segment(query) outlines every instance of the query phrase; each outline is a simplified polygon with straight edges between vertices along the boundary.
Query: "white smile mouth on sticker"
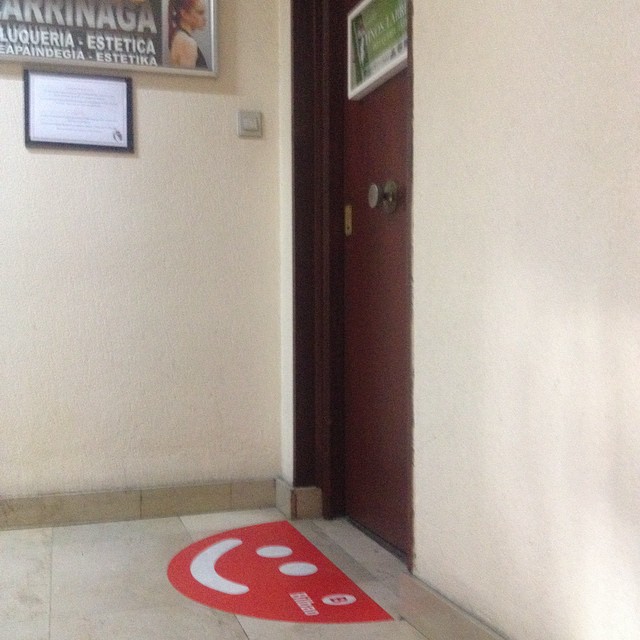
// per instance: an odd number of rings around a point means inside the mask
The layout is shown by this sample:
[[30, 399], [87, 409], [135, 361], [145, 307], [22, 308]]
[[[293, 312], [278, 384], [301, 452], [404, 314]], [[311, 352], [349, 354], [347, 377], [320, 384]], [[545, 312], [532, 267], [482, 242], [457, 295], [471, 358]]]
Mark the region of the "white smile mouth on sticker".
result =
[[215, 566], [218, 560], [226, 553], [243, 544], [242, 540], [236, 539], [226, 539], [209, 547], [195, 557], [191, 563], [190, 570], [193, 578], [203, 585], [211, 589], [230, 595], [242, 595], [250, 591], [248, 586], [228, 580], [220, 575], [216, 570]]

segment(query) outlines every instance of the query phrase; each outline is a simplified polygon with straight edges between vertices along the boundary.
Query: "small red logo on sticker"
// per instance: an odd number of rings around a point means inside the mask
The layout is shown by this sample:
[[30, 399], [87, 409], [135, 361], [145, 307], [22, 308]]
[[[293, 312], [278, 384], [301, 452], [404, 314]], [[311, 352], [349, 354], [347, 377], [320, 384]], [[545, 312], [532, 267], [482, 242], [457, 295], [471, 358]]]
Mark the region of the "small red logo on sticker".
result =
[[189, 546], [174, 557], [168, 566], [168, 577], [172, 585], [184, 595], [202, 604], [234, 614], [289, 622], [346, 623], [388, 621], [393, 618], [369, 597], [288, 522], [282, 521], [233, 530], [204, 539]]

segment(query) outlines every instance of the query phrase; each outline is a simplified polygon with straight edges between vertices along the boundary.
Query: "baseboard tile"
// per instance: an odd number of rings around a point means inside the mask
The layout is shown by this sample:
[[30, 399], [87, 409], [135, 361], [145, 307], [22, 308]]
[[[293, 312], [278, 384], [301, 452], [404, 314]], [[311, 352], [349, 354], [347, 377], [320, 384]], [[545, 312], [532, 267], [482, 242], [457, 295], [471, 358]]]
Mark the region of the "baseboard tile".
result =
[[99, 522], [143, 519], [247, 509], [275, 507], [276, 503], [275, 479], [250, 481], [239, 481], [201, 485], [107, 492], [46, 495], [35, 497], [0, 499], [0, 530], [83, 524]]
[[402, 617], [429, 640], [507, 640], [484, 624], [451, 602], [419, 580], [409, 575], [402, 575], [399, 579], [399, 591], [400, 599], [399, 612]]
[[262, 481], [252, 481], [236, 482], [231, 484], [231, 510], [240, 510], [276, 507], [275, 480], [271, 479]]
[[183, 515], [192, 515], [200, 513], [231, 510], [231, 483], [203, 486], [189, 486], [149, 489], [140, 490], [140, 518], [169, 517]]
[[300, 519], [322, 518], [322, 494], [321, 489], [314, 487], [294, 487], [281, 478], [276, 478], [276, 507], [290, 520]]
[[140, 517], [140, 499], [138, 491], [124, 491], [84, 494], [67, 494], [47, 495], [30, 498], [21, 498], [0, 500], [0, 530], [87, 523], [136, 519]]

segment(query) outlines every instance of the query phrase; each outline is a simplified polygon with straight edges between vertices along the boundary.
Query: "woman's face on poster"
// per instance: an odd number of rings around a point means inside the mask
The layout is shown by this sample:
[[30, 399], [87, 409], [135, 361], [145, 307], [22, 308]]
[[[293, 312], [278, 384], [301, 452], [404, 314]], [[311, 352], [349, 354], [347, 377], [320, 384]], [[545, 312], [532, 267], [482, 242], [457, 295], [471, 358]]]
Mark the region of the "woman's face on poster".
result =
[[204, 0], [194, 0], [194, 1], [189, 8], [181, 10], [180, 15], [182, 24], [188, 27], [192, 30], [196, 30], [203, 29], [206, 24], [206, 8]]

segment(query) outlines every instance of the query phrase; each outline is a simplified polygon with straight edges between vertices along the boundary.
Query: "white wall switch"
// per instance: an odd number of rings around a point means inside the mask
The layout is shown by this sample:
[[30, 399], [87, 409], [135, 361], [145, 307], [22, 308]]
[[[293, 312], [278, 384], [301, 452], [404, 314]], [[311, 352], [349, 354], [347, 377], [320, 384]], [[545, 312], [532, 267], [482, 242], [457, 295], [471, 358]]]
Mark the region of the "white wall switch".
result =
[[238, 137], [249, 137], [258, 138], [262, 137], [262, 113], [259, 111], [246, 111], [242, 110], [238, 112]]

